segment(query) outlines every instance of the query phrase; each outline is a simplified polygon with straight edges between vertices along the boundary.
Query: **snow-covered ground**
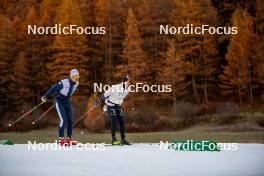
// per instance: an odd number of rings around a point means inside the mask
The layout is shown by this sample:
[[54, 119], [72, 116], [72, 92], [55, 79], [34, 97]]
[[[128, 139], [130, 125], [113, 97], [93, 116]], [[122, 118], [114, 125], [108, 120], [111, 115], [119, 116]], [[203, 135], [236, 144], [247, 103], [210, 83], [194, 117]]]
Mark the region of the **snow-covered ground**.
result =
[[186, 151], [177, 151], [171, 150], [165, 151], [160, 149], [158, 144], [135, 144], [131, 146], [108, 146], [103, 150], [96, 151], [94, 150], [82, 150], [76, 147], [71, 150], [65, 151], [61, 150], [33, 151], [28, 151], [28, 144], [16, 144], [11, 146], [0, 145], [0, 176], [53, 176], [51, 175], [76, 176], [86, 175], [97, 176], [103, 175], [112, 176], [124, 176], [131, 175], [135, 176], [158, 175], [166, 176], [169, 175], [173, 176], [202, 175], [216, 175], [223, 176], [227, 175], [250, 176], [254, 175], [259, 176], [264, 175], [264, 144], [238, 144], [238, 150], [234, 151], [208, 152]]

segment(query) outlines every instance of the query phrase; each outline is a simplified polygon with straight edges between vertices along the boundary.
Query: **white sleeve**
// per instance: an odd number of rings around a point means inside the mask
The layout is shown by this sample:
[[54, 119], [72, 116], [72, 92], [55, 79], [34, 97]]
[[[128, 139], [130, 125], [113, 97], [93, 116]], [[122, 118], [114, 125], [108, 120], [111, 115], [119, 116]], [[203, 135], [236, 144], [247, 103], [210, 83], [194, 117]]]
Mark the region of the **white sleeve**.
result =
[[113, 89], [114, 91], [113, 87], [115, 86], [111, 86], [111, 88], [105, 92], [104, 93], [104, 97], [106, 98], [113, 94]]

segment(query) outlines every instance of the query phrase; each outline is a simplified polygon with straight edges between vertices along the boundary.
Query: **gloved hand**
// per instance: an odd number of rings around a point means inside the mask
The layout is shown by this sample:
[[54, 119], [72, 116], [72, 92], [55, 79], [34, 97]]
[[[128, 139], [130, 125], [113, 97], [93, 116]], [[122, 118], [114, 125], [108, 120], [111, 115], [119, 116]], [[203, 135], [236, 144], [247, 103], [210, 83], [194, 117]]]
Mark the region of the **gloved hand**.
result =
[[48, 101], [47, 100], [45, 96], [43, 96], [42, 98], [41, 96], [41, 101], [44, 102]]
[[104, 94], [100, 95], [102, 96], [97, 97], [93, 104], [95, 107], [98, 106], [101, 102], [105, 100]]
[[99, 96], [93, 103], [94, 106], [96, 107], [100, 104], [101, 100]]

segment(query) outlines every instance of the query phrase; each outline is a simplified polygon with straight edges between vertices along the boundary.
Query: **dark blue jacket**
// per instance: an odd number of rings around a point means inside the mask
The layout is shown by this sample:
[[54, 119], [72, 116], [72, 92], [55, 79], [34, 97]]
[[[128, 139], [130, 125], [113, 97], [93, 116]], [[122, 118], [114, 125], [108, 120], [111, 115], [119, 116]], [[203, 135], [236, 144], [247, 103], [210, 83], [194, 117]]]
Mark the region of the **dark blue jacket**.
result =
[[77, 87], [79, 83], [80, 82], [74, 82], [69, 78], [68, 78], [60, 81], [54, 85], [45, 93], [44, 97], [47, 97], [53, 94], [56, 94], [56, 98], [57, 102], [62, 103], [70, 103], [70, 96], [73, 94]]

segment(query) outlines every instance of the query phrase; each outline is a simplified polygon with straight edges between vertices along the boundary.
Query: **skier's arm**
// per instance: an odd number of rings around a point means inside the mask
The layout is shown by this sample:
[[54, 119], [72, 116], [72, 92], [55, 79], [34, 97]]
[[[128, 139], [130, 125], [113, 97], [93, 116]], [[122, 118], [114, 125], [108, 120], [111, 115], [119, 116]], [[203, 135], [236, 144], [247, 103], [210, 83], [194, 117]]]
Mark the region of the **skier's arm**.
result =
[[45, 97], [45, 98], [55, 93], [60, 91], [63, 87], [62, 82], [60, 81], [54, 85], [45, 93], [43, 97]]
[[97, 97], [95, 101], [94, 102], [94, 106], [96, 107], [97, 106], [111, 95], [113, 93], [112, 89], [113, 90], [112, 86], [109, 90]]
[[111, 95], [113, 94], [114, 89], [113, 85], [109, 90], [105, 91], [103, 95], [105, 98], [105, 99]]

